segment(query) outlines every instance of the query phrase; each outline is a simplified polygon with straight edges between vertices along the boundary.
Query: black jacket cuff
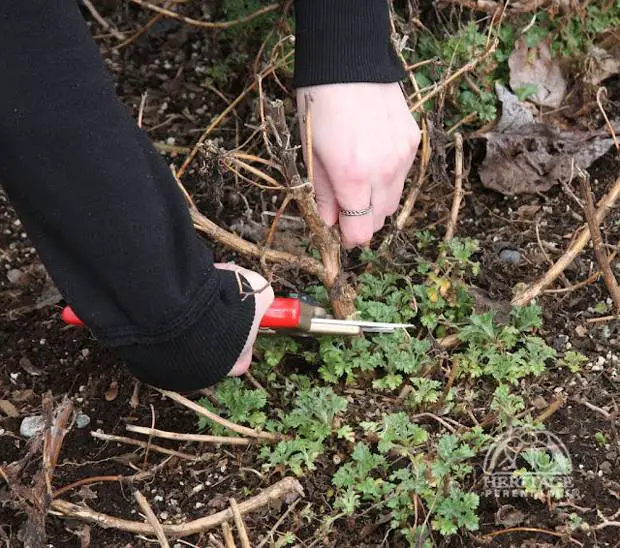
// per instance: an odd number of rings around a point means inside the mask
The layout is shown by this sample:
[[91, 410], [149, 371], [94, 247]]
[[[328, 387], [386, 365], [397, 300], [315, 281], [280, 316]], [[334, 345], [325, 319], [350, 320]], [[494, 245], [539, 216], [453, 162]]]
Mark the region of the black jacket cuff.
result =
[[[159, 388], [181, 392], [196, 390], [210, 386], [223, 379], [232, 368], [241, 354], [251, 330], [255, 314], [255, 296], [247, 291], [248, 285], [241, 292], [237, 278], [233, 272], [216, 270], [217, 285], [214, 291], [198, 296], [181, 317], [171, 325], [169, 332], [134, 334], [128, 339], [127, 334], [110, 339], [109, 334], [101, 333], [100, 338], [110, 346], [114, 346], [117, 354], [127, 365], [135, 377], [146, 383]], [[128, 345], [127, 340], [138, 341]]]
[[295, 0], [296, 18], [296, 60], [294, 82], [295, 87], [337, 83], [367, 82], [376, 83], [390, 83], [400, 81], [406, 74], [391, 42], [390, 33], [389, 10], [387, 0]]

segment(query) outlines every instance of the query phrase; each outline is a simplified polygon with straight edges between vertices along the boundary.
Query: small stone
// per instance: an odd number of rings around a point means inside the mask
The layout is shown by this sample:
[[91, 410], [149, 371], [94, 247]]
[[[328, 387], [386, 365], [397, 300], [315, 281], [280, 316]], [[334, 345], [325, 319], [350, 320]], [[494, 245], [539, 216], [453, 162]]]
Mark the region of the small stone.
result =
[[609, 475], [612, 471], [612, 465], [609, 461], [605, 461], [600, 465], [600, 470], [598, 471], [604, 474]]
[[77, 415], [76, 420], [76, 426], [78, 429], [82, 429], [86, 427], [90, 424], [90, 420], [91, 420], [89, 416], [83, 413], [81, 413]]
[[549, 405], [547, 401], [541, 396], [539, 396], [534, 399], [532, 403], [534, 407], [538, 410], [542, 410], [547, 408]]
[[500, 251], [499, 256], [503, 261], [507, 263], [516, 264], [521, 261], [521, 256], [520, 252], [514, 249], [509, 248], [505, 248]]
[[613, 451], [608, 451], [610, 452], [606, 453], [605, 458], [613, 462], [614, 461], [618, 458], [617, 452]]
[[160, 514], [160, 518], [163, 520], [167, 520], [169, 516], [169, 513], [165, 511], [162, 511]]
[[41, 415], [34, 415], [36, 416], [25, 417], [22, 422], [20, 426], [20, 434], [27, 438], [31, 438], [35, 436], [43, 431], [45, 427], [45, 421]]
[[12, 269], [7, 272], [7, 278], [10, 283], [18, 286], [27, 284], [28, 280], [28, 276], [22, 271], [18, 269]]

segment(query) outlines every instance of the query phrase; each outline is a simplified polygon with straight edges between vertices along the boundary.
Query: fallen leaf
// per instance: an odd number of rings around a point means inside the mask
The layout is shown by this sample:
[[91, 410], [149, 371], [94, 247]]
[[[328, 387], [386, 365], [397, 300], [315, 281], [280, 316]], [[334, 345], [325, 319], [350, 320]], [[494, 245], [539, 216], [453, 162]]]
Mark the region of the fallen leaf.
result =
[[495, 518], [496, 525], [501, 525], [507, 528], [509, 528], [517, 526], [524, 522], [526, 517], [524, 513], [513, 506], [508, 504], [500, 507], [496, 513]]
[[582, 338], [586, 336], [588, 334], [588, 330], [586, 326], [582, 325], [578, 325], [575, 329], [575, 333], [576, 333], [578, 337]]
[[39, 310], [45, 308], [56, 305], [61, 302], [63, 298], [61, 294], [57, 288], [51, 284], [47, 284], [43, 289], [40, 295], [36, 300], [35, 305], [35, 309]]
[[16, 407], [9, 401], [4, 399], [0, 401], [0, 410], [7, 416], [11, 418], [19, 418], [20, 414]]
[[34, 397], [34, 391], [31, 389], [26, 389], [22, 390], [16, 390], [12, 392], [11, 397], [14, 402], [21, 403], [29, 400]]
[[32, 364], [30, 360], [26, 357], [22, 357], [19, 362], [19, 365], [28, 373], [33, 376], [40, 376], [44, 373], [41, 369]]
[[567, 86], [559, 64], [552, 58], [548, 39], [531, 48], [527, 48], [526, 38], [522, 35], [516, 43], [515, 48], [508, 60], [510, 71], [510, 85], [515, 94], [521, 89], [533, 89], [527, 98], [538, 105], [556, 108], [560, 106], [566, 94]]
[[593, 45], [588, 52], [585, 64], [585, 82], [596, 86], [610, 77], [620, 73], [620, 51], [615, 55], [602, 48]]
[[[553, 126], [536, 121], [527, 106], [500, 84], [496, 84], [496, 92], [502, 104], [502, 115], [495, 128], [482, 135], [487, 141], [486, 156], [478, 171], [482, 183], [485, 187], [507, 195], [530, 194], [545, 192], [561, 181], [567, 181], [576, 168], [587, 169], [592, 162], [607, 152], [613, 145], [613, 141], [606, 130], [591, 132], [561, 130]], [[620, 122], [612, 123], [620, 129]]]
[[517, 210], [517, 214], [521, 217], [530, 218], [535, 216], [537, 212], [541, 210], [541, 206], [533, 204], [534, 205], [526, 205], [520, 206]]
[[108, 389], [105, 393], [105, 397], [106, 401], [111, 401], [115, 400], [118, 396], [119, 391], [118, 382], [116, 381], [112, 381]]

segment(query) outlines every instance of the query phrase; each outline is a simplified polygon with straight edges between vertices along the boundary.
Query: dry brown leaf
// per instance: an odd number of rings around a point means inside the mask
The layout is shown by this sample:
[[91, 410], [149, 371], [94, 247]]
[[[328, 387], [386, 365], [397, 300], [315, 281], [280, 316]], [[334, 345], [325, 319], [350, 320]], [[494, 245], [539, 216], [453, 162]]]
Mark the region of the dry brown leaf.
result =
[[510, 69], [510, 86], [515, 92], [521, 88], [534, 87], [535, 91], [527, 99], [541, 106], [557, 108], [561, 105], [566, 93], [567, 85], [558, 62], [552, 58], [548, 40], [543, 41], [536, 46], [528, 49], [525, 37], [521, 36], [516, 42], [514, 51], [510, 55], [508, 62]]
[[108, 389], [105, 393], [105, 397], [106, 401], [111, 401], [115, 400], [118, 396], [119, 391], [118, 382], [113, 380], [110, 384]]
[[590, 84], [594, 85], [598, 85], [609, 77], [620, 73], [620, 47], [617, 52], [611, 53], [604, 49], [596, 46], [592, 46], [588, 53], [586, 61], [586, 68], [585, 81]]
[[497, 83], [497, 93], [502, 105], [502, 115], [496, 127], [483, 135], [487, 141], [486, 156], [479, 170], [479, 175], [484, 186], [507, 195], [545, 192], [561, 181], [567, 181], [578, 167], [584, 170], [588, 168], [592, 162], [604, 154], [614, 145], [606, 130], [595, 132], [567, 131], [536, 121], [530, 110], [517, 97]]
[[20, 414], [17, 408], [8, 400], [2, 399], [0, 402], [0, 410], [7, 416], [11, 418], [19, 418]]
[[33, 376], [40, 376], [44, 373], [41, 369], [31, 363], [31, 361], [26, 357], [22, 357], [19, 362], [19, 365], [28, 373]]

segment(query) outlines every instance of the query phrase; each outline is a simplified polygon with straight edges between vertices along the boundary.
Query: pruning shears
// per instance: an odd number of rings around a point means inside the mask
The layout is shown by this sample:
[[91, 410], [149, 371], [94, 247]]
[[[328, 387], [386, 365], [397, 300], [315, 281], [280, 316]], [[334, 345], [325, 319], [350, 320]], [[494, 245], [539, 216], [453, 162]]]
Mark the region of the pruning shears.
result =
[[[324, 308], [310, 304], [298, 298], [290, 297], [276, 297], [271, 307], [267, 311], [260, 322], [260, 331], [264, 333], [287, 333], [303, 335], [342, 335], [355, 336], [364, 333], [392, 333], [399, 329], [408, 329], [415, 326], [408, 324], [390, 323], [366, 321], [333, 319]], [[68, 305], [62, 310], [61, 318], [67, 325], [86, 326]]]

